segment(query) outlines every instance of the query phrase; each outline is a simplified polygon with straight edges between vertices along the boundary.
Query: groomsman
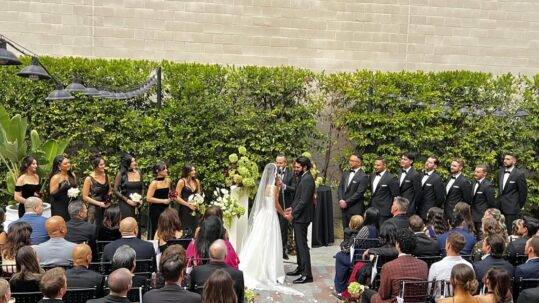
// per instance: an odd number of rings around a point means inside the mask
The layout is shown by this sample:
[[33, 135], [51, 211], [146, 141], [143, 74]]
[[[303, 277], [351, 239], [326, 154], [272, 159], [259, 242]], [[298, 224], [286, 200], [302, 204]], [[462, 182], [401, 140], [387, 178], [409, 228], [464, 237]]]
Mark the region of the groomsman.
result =
[[441, 207], [445, 200], [445, 190], [443, 182], [440, 176], [436, 172], [436, 170], [439, 165], [439, 161], [435, 156], [430, 156], [426, 161], [424, 165], [424, 169], [422, 179], [421, 178], [422, 194], [421, 201], [418, 207], [418, 213], [421, 217], [426, 223], [427, 218], [427, 214], [429, 209], [436, 206]]
[[464, 162], [462, 159], [456, 158], [451, 163], [450, 169], [451, 175], [446, 184], [446, 195], [444, 209], [444, 214], [446, 218], [451, 218], [455, 205], [459, 202], [465, 202], [470, 204], [472, 199], [472, 186], [470, 181], [462, 174], [462, 170], [464, 166]]
[[375, 172], [371, 177], [370, 181], [371, 187], [371, 206], [377, 208], [380, 214], [380, 225], [386, 220], [392, 217], [391, 212], [391, 208], [394, 197], [399, 196], [399, 186], [397, 178], [394, 176], [386, 169], [387, 163], [385, 157], [379, 157], [375, 160], [374, 167]]
[[399, 186], [400, 196], [407, 199], [409, 202], [407, 213], [407, 217], [416, 214], [417, 208], [421, 198], [421, 177], [419, 173], [412, 167], [414, 160], [414, 154], [406, 152], [401, 155], [400, 162], [401, 172], [399, 180]]
[[[281, 206], [284, 210], [290, 207], [293, 200], [296, 183], [293, 172], [288, 168], [287, 158], [283, 155], [278, 155], [276, 158], [276, 165], [278, 169], [277, 175], [282, 185], [282, 191], [279, 197], [279, 202]], [[290, 222], [285, 218], [279, 214], [279, 217], [281, 233], [283, 250], [283, 259], [288, 260], [288, 256], [286, 252], [287, 247]]]
[[476, 231], [481, 232], [482, 219], [485, 211], [488, 208], [492, 208], [497, 207], [495, 199], [495, 192], [493, 187], [490, 181], [484, 178], [487, 176], [488, 170], [486, 165], [477, 165], [474, 171], [474, 180], [472, 183], [472, 195], [471, 212], [473, 220], [475, 225]]
[[349, 169], [343, 172], [339, 185], [337, 193], [338, 203], [342, 211], [343, 229], [348, 227], [350, 219], [353, 215], [363, 215], [365, 210], [364, 203], [364, 195], [369, 185], [369, 176], [362, 170], [363, 161], [362, 157], [356, 154], [352, 154], [349, 159]]
[[512, 222], [517, 218], [525, 204], [527, 196], [527, 188], [526, 179], [523, 171], [515, 167], [517, 160], [513, 154], [509, 153], [504, 156], [503, 165], [505, 166], [498, 171], [498, 199], [501, 209], [502, 214], [504, 214], [508, 230], [511, 230]]

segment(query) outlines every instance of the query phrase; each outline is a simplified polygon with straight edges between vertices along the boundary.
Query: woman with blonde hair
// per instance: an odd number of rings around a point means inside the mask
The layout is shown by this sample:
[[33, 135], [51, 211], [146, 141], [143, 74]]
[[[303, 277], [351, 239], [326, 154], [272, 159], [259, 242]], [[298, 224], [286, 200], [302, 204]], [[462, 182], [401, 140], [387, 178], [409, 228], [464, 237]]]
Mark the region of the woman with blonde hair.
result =
[[482, 235], [482, 239], [475, 244], [472, 255], [474, 261], [479, 261], [483, 254], [482, 249], [483, 243], [485, 239], [492, 235], [496, 234], [501, 236], [504, 240], [504, 246], [507, 246], [507, 237], [504, 236], [502, 227], [506, 225], [501, 226], [500, 223], [493, 218], [483, 218], [482, 221], [481, 231]]

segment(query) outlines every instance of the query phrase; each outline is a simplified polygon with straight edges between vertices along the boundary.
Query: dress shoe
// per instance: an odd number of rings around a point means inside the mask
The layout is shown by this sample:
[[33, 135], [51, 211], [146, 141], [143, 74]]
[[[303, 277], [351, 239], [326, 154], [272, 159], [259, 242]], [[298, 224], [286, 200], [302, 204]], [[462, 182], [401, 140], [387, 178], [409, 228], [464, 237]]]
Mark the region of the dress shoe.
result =
[[296, 284], [300, 284], [309, 283], [313, 282], [313, 278], [311, 276], [310, 278], [302, 275], [291, 283]]
[[298, 269], [295, 270], [290, 272], [287, 272], [286, 275], [288, 276], [294, 276], [301, 275], [301, 271]]

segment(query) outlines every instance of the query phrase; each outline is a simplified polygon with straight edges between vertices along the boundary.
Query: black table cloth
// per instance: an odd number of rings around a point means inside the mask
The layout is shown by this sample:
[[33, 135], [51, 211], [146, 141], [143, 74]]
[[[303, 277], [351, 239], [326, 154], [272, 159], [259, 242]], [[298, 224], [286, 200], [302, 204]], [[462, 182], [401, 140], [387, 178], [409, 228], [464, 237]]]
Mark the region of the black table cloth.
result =
[[317, 200], [314, 214], [312, 230], [312, 247], [328, 246], [334, 242], [333, 210], [331, 187], [323, 185], [317, 188]]

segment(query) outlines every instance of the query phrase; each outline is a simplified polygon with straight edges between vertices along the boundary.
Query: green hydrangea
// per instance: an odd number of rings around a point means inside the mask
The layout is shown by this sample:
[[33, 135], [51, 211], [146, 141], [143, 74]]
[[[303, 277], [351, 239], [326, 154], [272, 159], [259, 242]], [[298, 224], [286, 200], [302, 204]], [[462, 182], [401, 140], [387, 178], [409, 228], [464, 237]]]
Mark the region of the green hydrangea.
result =
[[240, 146], [238, 149], [238, 151], [241, 155], [245, 155], [247, 154], [247, 150], [244, 146]]
[[244, 178], [243, 181], [243, 185], [249, 187], [253, 187], [255, 186], [255, 182], [253, 178]]
[[302, 153], [302, 156], [306, 157], [310, 159], [311, 157], [311, 153], [310, 153], [306, 151], [307, 152]]
[[243, 179], [241, 175], [240, 175], [237, 174], [233, 176], [233, 183], [236, 184], [241, 184]]
[[236, 163], [238, 160], [238, 155], [234, 153], [230, 155], [229, 154], [229, 159], [230, 163]]
[[241, 176], [245, 176], [249, 175], [249, 170], [244, 166], [240, 166], [238, 169], [238, 171]]

